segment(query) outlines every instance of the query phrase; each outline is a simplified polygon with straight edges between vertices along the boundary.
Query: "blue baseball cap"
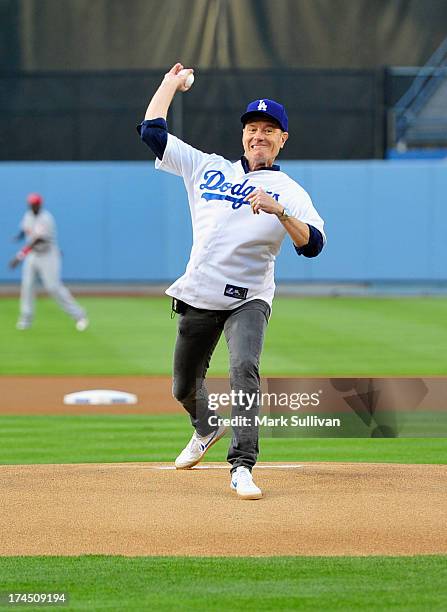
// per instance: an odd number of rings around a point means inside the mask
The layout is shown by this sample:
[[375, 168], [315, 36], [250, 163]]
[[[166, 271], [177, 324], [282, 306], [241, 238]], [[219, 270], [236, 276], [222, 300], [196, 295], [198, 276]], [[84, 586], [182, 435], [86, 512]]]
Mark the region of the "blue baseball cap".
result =
[[261, 116], [263, 115], [276, 121], [280, 126], [283, 131], [288, 132], [288, 118], [284, 106], [275, 101], [267, 99], [258, 99], [248, 104], [246, 111], [241, 117], [241, 122], [245, 125], [249, 120], [255, 116]]

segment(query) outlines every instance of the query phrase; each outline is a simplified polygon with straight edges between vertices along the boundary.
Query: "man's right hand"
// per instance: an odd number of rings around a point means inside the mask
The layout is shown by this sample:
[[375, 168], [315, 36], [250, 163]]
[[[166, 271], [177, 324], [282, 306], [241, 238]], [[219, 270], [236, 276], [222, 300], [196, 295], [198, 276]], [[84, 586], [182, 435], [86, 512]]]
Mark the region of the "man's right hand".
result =
[[17, 266], [20, 262], [20, 260], [16, 257], [12, 258], [9, 263], [9, 268], [13, 269], [17, 267]]
[[186, 73], [180, 76], [178, 75], [184, 66], [180, 63], [176, 63], [165, 75], [163, 80], [148, 105], [144, 119], [149, 120], [160, 118], [166, 119], [170, 105], [177, 91], [185, 92], [188, 88], [184, 85], [188, 75], [194, 71], [188, 68]]
[[192, 73], [193, 73], [193, 69], [185, 69], [189, 71], [179, 76], [179, 74], [185, 67], [180, 63], [176, 63], [165, 75], [163, 82], [176, 83], [176, 91], [186, 92], [188, 89], [185, 85], [186, 78]]

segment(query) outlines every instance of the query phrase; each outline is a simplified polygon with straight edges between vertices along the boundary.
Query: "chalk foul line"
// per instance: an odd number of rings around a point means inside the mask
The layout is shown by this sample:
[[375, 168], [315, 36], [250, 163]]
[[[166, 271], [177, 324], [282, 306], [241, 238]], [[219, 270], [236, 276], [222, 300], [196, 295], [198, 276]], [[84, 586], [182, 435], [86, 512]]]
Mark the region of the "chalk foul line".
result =
[[[268, 465], [256, 465], [256, 470], [261, 469], [301, 469], [305, 467], [303, 465], [291, 464], [272, 464]], [[230, 465], [198, 465], [190, 469], [193, 470], [207, 470], [222, 469], [226, 470], [230, 469]], [[160, 470], [176, 470], [175, 466], [170, 465], [168, 466], [152, 466], [147, 469]], [[178, 470], [181, 471], [187, 471], [185, 470]]]

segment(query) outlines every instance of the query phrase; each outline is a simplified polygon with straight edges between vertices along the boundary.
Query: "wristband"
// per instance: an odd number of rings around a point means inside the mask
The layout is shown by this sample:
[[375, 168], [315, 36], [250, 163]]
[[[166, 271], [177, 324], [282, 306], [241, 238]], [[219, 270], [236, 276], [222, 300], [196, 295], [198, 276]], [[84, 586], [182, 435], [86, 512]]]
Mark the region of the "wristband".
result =
[[28, 254], [32, 249], [30, 246], [24, 246], [16, 255], [16, 259], [20, 261], [22, 261]]

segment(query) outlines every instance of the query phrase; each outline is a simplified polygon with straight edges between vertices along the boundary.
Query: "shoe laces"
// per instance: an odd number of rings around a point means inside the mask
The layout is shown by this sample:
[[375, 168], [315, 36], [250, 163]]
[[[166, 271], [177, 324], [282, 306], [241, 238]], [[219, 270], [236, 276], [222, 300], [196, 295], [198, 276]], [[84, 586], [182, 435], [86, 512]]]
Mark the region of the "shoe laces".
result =
[[246, 468], [239, 468], [237, 471], [237, 479], [238, 483], [244, 484], [251, 484], [252, 482], [252, 475], [248, 469]]
[[199, 436], [196, 431], [192, 437], [188, 446], [192, 451], [196, 451], [197, 450], [202, 451], [202, 445], [206, 445], [213, 433], [203, 437]]
[[200, 450], [200, 443], [198, 437], [195, 435], [193, 435], [185, 450], [189, 450], [193, 452], [197, 450]]

